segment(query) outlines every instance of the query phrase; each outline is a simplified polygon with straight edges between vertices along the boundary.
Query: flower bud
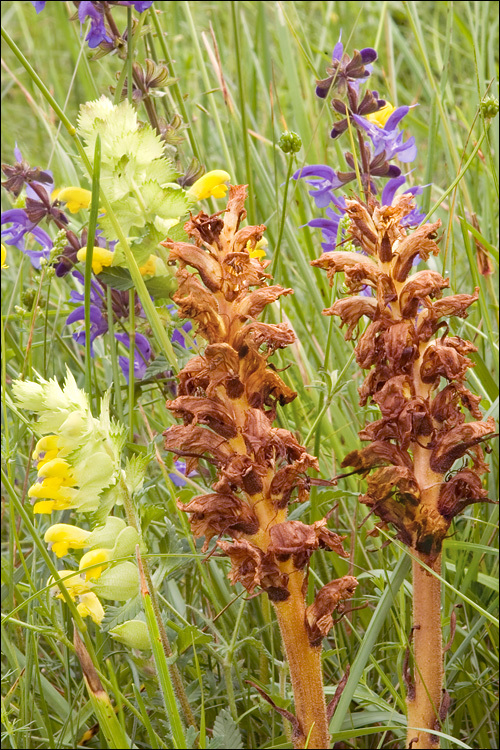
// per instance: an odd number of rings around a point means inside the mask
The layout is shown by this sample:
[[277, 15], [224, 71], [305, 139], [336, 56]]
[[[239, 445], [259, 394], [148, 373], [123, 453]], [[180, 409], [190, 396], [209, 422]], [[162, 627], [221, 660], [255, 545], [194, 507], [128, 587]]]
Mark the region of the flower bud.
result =
[[296, 153], [301, 149], [302, 143], [300, 136], [296, 133], [292, 131], [286, 131], [282, 133], [278, 144], [280, 149], [285, 153]]
[[499, 101], [495, 96], [489, 96], [484, 98], [480, 105], [483, 116], [487, 119], [491, 119], [497, 115], [499, 110]]
[[148, 650], [152, 648], [146, 623], [141, 620], [134, 619], [122, 623], [109, 631], [109, 634], [115, 639], [129, 648], [133, 648], [141, 650]]

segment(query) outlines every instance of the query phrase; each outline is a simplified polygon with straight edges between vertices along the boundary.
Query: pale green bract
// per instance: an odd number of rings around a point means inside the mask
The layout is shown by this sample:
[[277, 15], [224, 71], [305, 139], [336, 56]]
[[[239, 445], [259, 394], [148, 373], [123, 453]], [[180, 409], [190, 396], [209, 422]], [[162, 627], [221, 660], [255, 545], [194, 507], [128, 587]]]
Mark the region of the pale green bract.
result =
[[[165, 154], [165, 147], [161, 139], [149, 124], [140, 124], [134, 107], [126, 100], [115, 106], [108, 97], [102, 96], [99, 100], [88, 102], [81, 106], [78, 121], [78, 131], [84, 142], [84, 147], [89, 159], [93, 161], [96, 138], [99, 133], [101, 140], [100, 188], [110, 202], [115, 217], [128, 239], [138, 265], [145, 263], [150, 254], [166, 236], [166, 230], [186, 215], [193, 202], [193, 197], [173, 181], [178, 176], [171, 161]], [[118, 240], [114, 226], [106, 214], [100, 214], [99, 227], [108, 241]], [[112, 266], [126, 266], [124, 256], [118, 243], [113, 260]]]

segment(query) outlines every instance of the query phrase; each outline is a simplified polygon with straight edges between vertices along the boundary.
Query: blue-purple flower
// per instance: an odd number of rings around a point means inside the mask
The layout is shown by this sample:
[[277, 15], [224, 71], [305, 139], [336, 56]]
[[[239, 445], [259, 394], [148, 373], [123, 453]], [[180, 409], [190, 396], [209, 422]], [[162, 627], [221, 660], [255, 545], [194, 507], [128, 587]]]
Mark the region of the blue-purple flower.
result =
[[317, 80], [316, 91], [317, 96], [325, 99], [332, 87], [340, 93], [338, 94], [344, 94], [349, 84], [356, 88], [359, 87], [359, 81], [368, 77], [371, 72], [371, 63], [377, 59], [377, 52], [372, 48], [365, 48], [360, 51], [356, 50], [354, 52], [352, 58], [344, 52], [344, 47], [339, 38], [338, 42], [335, 46], [332, 55], [332, 65], [327, 70], [328, 77], [322, 80]]
[[[143, 378], [150, 360], [152, 352], [150, 344], [147, 338], [142, 334], [135, 332], [134, 359], [134, 378], [138, 380]], [[129, 357], [119, 355], [118, 360], [127, 382], [129, 382], [130, 368], [130, 361]], [[115, 333], [115, 338], [120, 342], [128, 349], [130, 349], [130, 336], [126, 333]]]
[[[91, 278], [90, 303], [90, 346], [91, 356], [94, 356], [93, 344], [96, 338], [104, 334], [108, 331], [108, 325], [106, 311], [106, 303], [103, 288], [100, 283]], [[66, 320], [66, 325], [85, 320], [84, 294], [76, 291], [72, 290], [70, 294], [70, 301], [77, 304], [82, 303], [74, 310], [70, 314]], [[85, 329], [73, 333], [73, 339], [85, 347], [86, 339]], [[83, 286], [85, 277], [78, 271], [73, 271], [72, 274]]]
[[[14, 208], [6, 211], [1, 214], [1, 224], [10, 224], [10, 226], [1, 231], [2, 240], [7, 244], [15, 246], [30, 258], [32, 264], [36, 269], [40, 268], [42, 259], [49, 257], [53, 244], [50, 236], [33, 222], [29, 218], [25, 210], [18, 208]], [[42, 250], [27, 249], [25, 245], [25, 239], [31, 238], [41, 246]]]
[[384, 154], [386, 160], [390, 160], [396, 157], [402, 162], [406, 163], [415, 160], [417, 154], [417, 150], [414, 137], [409, 138], [406, 142], [403, 142], [403, 133], [396, 128], [400, 122], [406, 115], [411, 107], [403, 106], [396, 109], [389, 118], [383, 128], [377, 126], [366, 119], [355, 114], [353, 118], [358, 125], [366, 131], [372, 142], [374, 149], [373, 158]]

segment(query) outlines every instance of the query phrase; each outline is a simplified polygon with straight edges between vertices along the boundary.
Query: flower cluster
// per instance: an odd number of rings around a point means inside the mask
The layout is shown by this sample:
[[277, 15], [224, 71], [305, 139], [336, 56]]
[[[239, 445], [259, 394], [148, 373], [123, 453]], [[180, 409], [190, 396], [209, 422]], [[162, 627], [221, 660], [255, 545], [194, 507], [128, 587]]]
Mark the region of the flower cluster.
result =
[[[486, 500], [480, 477], [487, 469], [479, 444], [496, 429], [493, 417], [483, 421], [479, 406], [480, 398], [472, 394], [465, 385], [467, 370], [474, 365], [467, 355], [477, 349], [468, 341], [448, 334], [446, 319], [453, 316], [466, 317], [468, 307], [477, 300], [479, 289], [472, 295], [458, 294], [440, 298], [450, 282], [435, 271], [425, 270], [409, 275], [416, 255], [424, 260], [440, 252], [435, 240], [440, 221], [424, 225], [409, 234], [404, 220], [413, 209], [411, 195], [402, 195], [390, 206], [381, 206], [373, 197], [365, 204], [357, 200], [345, 200], [350, 234], [361, 252], [326, 252], [311, 264], [326, 270], [330, 279], [342, 271], [351, 296], [338, 300], [322, 314], [339, 316], [347, 328], [346, 339], [352, 339], [361, 317], [370, 321], [354, 349], [359, 367], [370, 371], [359, 391], [362, 406], [370, 399], [380, 408], [381, 418], [366, 425], [359, 436], [370, 443], [367, 447], [351, 452], [341, 465], [350, 466], [368, 478], [368, 492], [360, 497], [385, 523], [394, 525], [401, 541], [435, 561], [453, 518], [469, 504]], [[453, 469], [456, 460], [472, 456], [472, 464]], [[373, 297], [357, 296], [365, 284], [373, 289]], [[444, 323], [445, 334], [435, 336]], [[466, 421], [467, 412], [477, 421]]]
[[42, 378], [37, 382], [15, 380], [13, 384], [14, 397], [19, 406], [38, 415], [37, 429], [43, 436], [36, 445], [33, 458], [37, 463], [38, 478], [27, 493], [35, 504], [33, 509], [35, 514], [51, 514], [54, 510], [77, 509], [80, 513], [97, 510], [105, 492], [108, 498], [120, 475], [120, 461], [124, 438], [124, 429], [109, 417], [108, 399], [103, 399], [99, 419], [92, 416], [86, 394], [78, 388], [72, 374], [68, 371], [63, 388], [54, 380], [47, 381]]
[[[326, 165], [308, 165], [296, 171], [294, 179], [304, 179], [311, 187], [310, 193], [318, 208], [326, 208], [327, 218], [312, 219], [308, 225], [322, 230], [325, 240], [322, 246], [325, 251], [332, 250], [345, 237], [340, 223], [345, 213], [345, 198], [334, 196], [335, 192], [357, 178], [356, 166], [366, 194], [378, 194], [376, 179], [382, 178], [388, 180], [382, 192], [381, 203], [385, 206], [391, 206], [397, 190], [404, 185], [406, 180], [399, 166], [391, 163], [395, 158], [404, 163], [412, 162], [418, 156], [414, 137], [405, 140], [398, 126], [411, 107], [403, 106], [396, 109], [379, 97], [378, 92], [369, 89], [361, 96], [360, 85], [371, 74], [372, 64], [377, 58], [377, 52], [371, 48], [355, 51], [352, 60], [343, 50], [340, 40], [334, 49], [332, 65], [328, 70], [328, 78], [317, 82], [316, 94], [325, 99], [329, 92], [335, 93], [332, 103], [333, 111], [342, 118], [332, 127], [331, 138], [338, 138], [351, 126], [357, 137], [360, 151], [357, 156], [348, 151], [344, 155], [349, 169], [345, 172]], [[406, 226], [415, 226], [425, 217], [415, 207], [403, 218]], [[413, 187], [404, 191], [413, 195], [422, 193], [423, 187]]]
[[[317, 647], [332, 625], [331, 613], [341, 600], [353, 595], [357, 581], [349, 576], [324, 588], [313, 605], [306, 609], [301, 589], [305, 569], [314, 550], [324, 547], [344, 557], [342, 538], [327, 528], [326, 518], [311, 525], [286, 520], [289, 502], [307, 500], [309, 484], [308, 469], [318, 469], [317, 459], [307, 453], [290, 431], [273, 427], [277, 404], [285, 405], [297, 396], [267, 363], [271, 353], [292, 343], [296, 336], [287, 324], [265, 324], [257, 319], [267, 305], [293, 290], [267, 285], [266, 262], [256, 258], [265, 226], [239, 226], [244, 216], [245, 186], [231, 187], [226, 212], [210, 216], [202, 212], [190, 219], [184, 227], [193, 243], [167, 241], [171, 262], [176, 264], [179, 287], [173, 298], [178, 305], [180, 316], [195, 321], [198, 334], [208, 342], [204, 353], [191, 359], [179, 374], [178, 397], [166, 404], [174, 416], [183, 420], [185, 425], [171, 427], [164, 433], [166, 449], [186, 458], [186, 474], [204, 457], [216, 467], [217, 476], [210, 493], [193, 498], [187, 505], [179, 504], [180, 509], [189, 514], [193, 535], [205, 538], [204, 551], [213, 537], [217, 537], [217, 547], [231, 559], [230, 581], [241, 582], [251, 595], [260, 586], [278, 608], [292, 596], [298, 613], [299, 627], [307, 631], [310, 644]], [[233, 541], [219, 540], [224, 533]]]

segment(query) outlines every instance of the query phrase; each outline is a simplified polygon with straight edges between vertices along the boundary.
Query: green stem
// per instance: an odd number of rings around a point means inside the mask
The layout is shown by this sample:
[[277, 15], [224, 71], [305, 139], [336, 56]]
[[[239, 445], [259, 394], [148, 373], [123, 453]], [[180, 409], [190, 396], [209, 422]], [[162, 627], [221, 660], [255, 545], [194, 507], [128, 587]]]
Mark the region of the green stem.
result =
[[85, 326], [85, 389], [88, 395], [90, 405], [92, 405], [91, 370], [92, 366], [91, 347], [91, 326], [90, 315], [91, 293], [92, 267], [93, 253], [97, 223], [99, 202], [100, 180], [101, 148], [101, 141], [99, 133], [95, 141], [94, 160], [94, 169], [92, 177], [92, 194], [89, 219], [86, 249], [84, 285], [84, 304]]
[[132, 444], [134, 441], [134, 414], [135, 392], [135, 289], [129, 290], [129, 376], [128, 389], [129, 411], [129, 439]]
[[286, 216], [287, 200], [288, 192], [293, 166], [293, 155], [290, 155], [285, 184], [284, 191], [282, 209], [279, 231], [277, 240], [273, 255], [273, 260], [271, 270], [271, 276], [274, 277], [278, 266], [281, 243], [284, 230]]

